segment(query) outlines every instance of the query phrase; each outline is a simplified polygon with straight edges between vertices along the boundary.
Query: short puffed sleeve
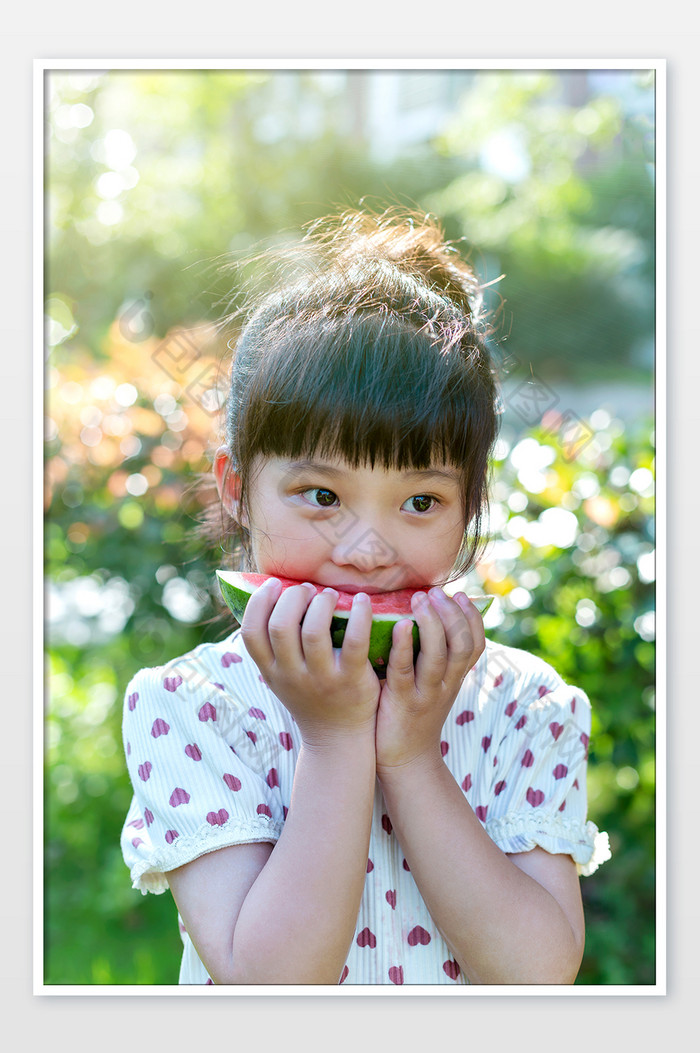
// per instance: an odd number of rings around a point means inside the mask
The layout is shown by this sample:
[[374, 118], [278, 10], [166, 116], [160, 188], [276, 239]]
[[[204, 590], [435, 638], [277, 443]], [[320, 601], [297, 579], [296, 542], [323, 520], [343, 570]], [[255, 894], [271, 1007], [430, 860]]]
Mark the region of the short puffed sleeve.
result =
[[527, 852], [538, 846], [551, 853], [566, 853], [572, 857], [581, 876], [593, 873], [601, 863], [610, 857], [607, 834], [599, 832], [595, 824], [587, 819], [586, 773], [591, 722], [591, 706], [583, 690], [568, 686], [549, 666], [543, 664], [533, 675], [521, 677], [517, 685], [517, 697], [500, 696], [492, 731], [481, 741], [485, 754], [478, 778], [469, 796], [477, 814], [491, 838], [506, 854]]
[[213, 670], [211, 661], [179, 659], [162, 668], [140, 670], [127, 687], [124, 706], [123, 734], [127, 765], [135, 794], [121, 834], [121, 848], [135, 888], [158, 893], [168, 888], [164, 874], [210, 851], [236, 844], [277, 841], [286, 815], [283, 787], [293, 779], [294, 746], [292, 727], [277, 732], [271, 708], [261, 709], [257, 696], [264, 690], [254, 667], [248, 669], [236, 651], [225, 652], [222, 668]]

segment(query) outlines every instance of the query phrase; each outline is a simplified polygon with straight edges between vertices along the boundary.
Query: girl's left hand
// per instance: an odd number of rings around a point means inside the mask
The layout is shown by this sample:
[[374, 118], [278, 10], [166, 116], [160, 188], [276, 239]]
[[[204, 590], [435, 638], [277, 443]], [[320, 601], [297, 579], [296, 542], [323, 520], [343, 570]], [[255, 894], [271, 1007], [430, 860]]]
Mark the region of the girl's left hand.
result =
[[378, 775], [422, 758], [441, 759], [440, 744], [441, 730], [467, 673], [473, 667], [485, 648], [483, 621], [478, 610], [462, 592], [451, 598], [436, 586], [427, 593], [419, 593], [414, 596], [412, 606], [420, 635], [421, 648], [414, 667], [411, 620], [406, 619], [395, 624], [385, 682], [381, 691], [376, 726], [376, 750]]

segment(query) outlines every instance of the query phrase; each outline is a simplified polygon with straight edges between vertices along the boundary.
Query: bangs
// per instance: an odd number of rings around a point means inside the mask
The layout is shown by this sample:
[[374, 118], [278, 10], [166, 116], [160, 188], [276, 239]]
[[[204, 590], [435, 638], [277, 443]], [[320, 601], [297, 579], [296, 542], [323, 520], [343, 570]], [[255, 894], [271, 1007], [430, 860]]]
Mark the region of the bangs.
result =
[[228, 418], [230, 443], [242, 463], [249, 463], [255, 455], [301, 457], [317, 456], [342, 458], [355, 468], [361, 464], [398, 469], [421, 469], [444, 462], [465, 469], [484, 446], [484, 430], [494, 431], [493, 380], [484, 376], [483, 357], [476, 346], [473, 353], [438, 343], [427, 327], [419, 330], [396, 316], [358, 313], [313, 321], [299, 316], [278, 328], [273, 321], [264, 330], [262, 359], [251, 377], [246, 368], [246, 338], [240, 342], [236, 356], [241, 375], [247, 375], [245, 400], [232, 387]]

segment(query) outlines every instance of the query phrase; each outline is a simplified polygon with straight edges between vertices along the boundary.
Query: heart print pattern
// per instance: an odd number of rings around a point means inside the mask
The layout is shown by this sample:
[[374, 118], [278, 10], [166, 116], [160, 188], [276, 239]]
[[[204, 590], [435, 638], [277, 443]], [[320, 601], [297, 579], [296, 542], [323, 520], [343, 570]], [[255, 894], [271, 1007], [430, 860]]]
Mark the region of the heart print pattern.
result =
[[[224, 846], [243, 836], [275, 841], [289, 811], [299, 739], [294, 720], [268, 688], [235, 633], [221, 644], [209, 644], [159, 670], [142, 670], [124, 694], [124, 747], [135, 795], [121, 843], [132, 873], [149, 875], [150, 858], [167, 858], [171, 866], [188, 861], [189, 845]], [[439, 737], [440, 754], [486, 834], [491, 835], [505, 852], [511, 846], [501, 833], [503, 821], [522, 838], [547, 816], [548, 828], [560, 821], [560, 851], [575, 850], [585, 837], [585, 758], [589, 747], [590, 711], [585, 695], [563, 684], [539, 659], [523, 656], [523, 670], [508, 668], [500, 650], [491, 643], [464, 685]], [[466, 984], [464, 973], [426, 909], [379, 789], [365, 870], [365, 886], [350, 952], [337, 982], [344, 985], [374, 983], [403, 987], [419, 983]], [[191, 979], [181, 981], [207, 984], [210, 975], [192, 952]], [[332, 829], [332, 809], [326, 818]]]

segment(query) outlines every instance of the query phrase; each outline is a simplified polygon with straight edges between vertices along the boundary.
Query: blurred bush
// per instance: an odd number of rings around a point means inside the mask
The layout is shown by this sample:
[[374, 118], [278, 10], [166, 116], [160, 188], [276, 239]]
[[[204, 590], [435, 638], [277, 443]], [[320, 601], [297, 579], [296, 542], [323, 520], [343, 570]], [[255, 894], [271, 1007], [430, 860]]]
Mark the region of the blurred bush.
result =
[[578, 984], [649, 984], [655, 982], [655, 573], [653, 433], [649, 422], [627, 428], [607, 411], [598, 410], [586, 421], [566, 422], [566, 415], [550, 413], [539, 427], [522, 436], [501, 436], [495, 461], [491, 526], [497, 539], [474, 574], [485, 591], [499, 597], [485, 617], [487, 635], [509, 645], [523, 648], [549, 661], [565, 680], [584, 689], [592, 702], [593, 712], [588, 781], [589, 817], [609, 835], [613, 858], [581, 882], [587, 919], [586, 951]]
[[618, 88], [635, 86], [638, 93], [631, 113], [616, 92], [590, 92], [576, 75], [534, 70], [517, 77], [496, 71], [478, 76], [435, 143], [436, 152], [461, 163], [458, 175], [427, 196], [428, 203], [456, 238], [465, 233], [470, 243], [478, 247], [477, 267], [486, 282], [507, 275], [502, 303], [500, 283], [488, 291], [502, 334], [511, 340], [518, 357], [555, 381], [565, 378], [604, 381], [643, 375], [653, 359], [654, 305], [654, 140], [649, 75], [630, 80], [622, 70], [612, 77]]

